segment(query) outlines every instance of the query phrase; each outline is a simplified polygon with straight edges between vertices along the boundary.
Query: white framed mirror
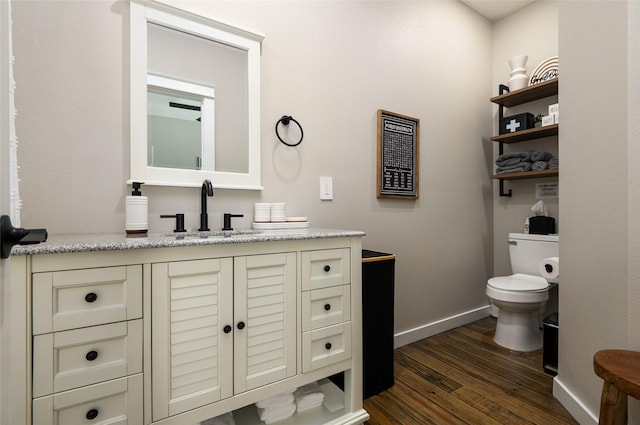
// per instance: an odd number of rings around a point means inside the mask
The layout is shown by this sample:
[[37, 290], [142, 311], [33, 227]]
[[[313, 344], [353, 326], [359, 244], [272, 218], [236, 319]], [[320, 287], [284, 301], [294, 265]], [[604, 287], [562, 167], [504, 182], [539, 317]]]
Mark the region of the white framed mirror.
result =
[[139, 181], [151, 185], [199, 187], [204, 179], [209, 179], [216, 188], [262, 190], [260, 175], [260, 55], [263, 36], [157, 2], [148, 0], [131, 0], [130, 81], [131, 171], [129, 183]]

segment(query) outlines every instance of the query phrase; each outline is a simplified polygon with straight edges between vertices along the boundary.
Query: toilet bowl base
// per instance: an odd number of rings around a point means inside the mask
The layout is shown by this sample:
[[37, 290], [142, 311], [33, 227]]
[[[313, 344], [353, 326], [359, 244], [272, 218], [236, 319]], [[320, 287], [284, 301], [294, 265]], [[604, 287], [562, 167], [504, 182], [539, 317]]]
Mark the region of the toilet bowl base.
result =
[[494, 338], [494, 342], [503, 347], [516, 351], [521, 351], [526, 352], [536, 350], [542, 348], [542, 333], [539, 326], [538, 308], [530, 313], [518, 312], [512, 312], [500, 307]]

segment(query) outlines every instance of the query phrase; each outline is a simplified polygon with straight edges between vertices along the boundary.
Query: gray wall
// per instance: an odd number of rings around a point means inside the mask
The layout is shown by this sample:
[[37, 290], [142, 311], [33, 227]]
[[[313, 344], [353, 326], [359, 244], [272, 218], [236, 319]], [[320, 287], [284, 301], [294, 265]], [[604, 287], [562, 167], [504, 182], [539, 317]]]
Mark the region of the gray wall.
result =
[[[246, 218], [236, 221], [236, 227], [250, 227], [253, 202], [287, 202], [289, 215], [308, 216], [313, 226], [365, 230], [364, 248], [396, 253], [396, 331], [422, 336], [432, 323], [486, 307], [485, 285], [492, 272], [492, 182], [488, 177], [493, 148], [485, 139], [492, 131], [492, 109], [488, 99], [492, 94], [491, 23], [458, 1], [415, 2], [341, 2], [309, 1], [177, 2], [185, 8], [265, 34], [262, 57], [262, 192], [219, 190], [209, 202], [210, 225], [219, 227], [225, 212], [244, 213]], [[24, 226], [47, 227], [51, 233], [124, 232], [124, 198], [130, 190], [125, 183], [129, 174], [128, 69], [128, 2], [122, 1], [17, 1], [14, 5], [14, 37], [16, 64], [19, 150]], [[421, 119], [419, 200], [376, 199], [376, 111], [381, 108]], [[148, 198], [151, 231], [171, 231], [173, 222], [159, 219], [159, 214], [184, 212], [189, 229], [198, 226], [199, 188], [142, 187]], [[293, 116], [304, 126], [305, 140], [298, 148], [287, 148], [276, 140], [274, 124], [284, 114]], [[319, 176], [334, 177], [334, 201], [319, 201]]]
[[[558, 3], [554, 1], [537, 1], [495, 23], [493, 29], [493, 87], [492, 96], [498, 95], [498, 84], [507, 84], [510, 77], [509, 57], [524, 54], [529, 56], [526, 67], [529, 78], [539, 63], [550, 57], [558, 55]], [[557, 178], [505, 181], [505, 190], [512, 189], [512, 197], [499, 197], [498, 182], [494, 183], [493, 215], [494, 259], [494, 269], [496, 275], [510, 274], [507, 239], [509, 232], [523, 232], [523, 225], [526, 219], [533, 215], [531, 208], [538, 200], [535, 195], [536, 184], [541, 183], [558, 182]], [[558, 136], [507, 145], [504, 152], [540, 149], [558, 156]], [[528, 112], [536, 114], [548, 110], [548, 105], [557, 101], [556, 96], [504, 110], [506, 115]], [[558, 212], [559, 199], [543, 199], [549, 215], [556, 218], [557, 231], [561, 233], [561, 225]], [[493, 134], [498, 134], [498, 108], [494, 105]], [[498, 144], [492, 141], [495, 157], [498, 155]]]
[[[581, 401], [594, 415], [598, 414], [602, 380], [593, 373], [593, 356], [596, 351], [607, 348], [640, 349], [639, 319], [640, 303], [638, 280], [640, 263], [638, 242], [640, 234], [638, 212], [640, 193], [638, 186], [638, 148], [640, 140], [637, 120], [639, 93], [637, 82], [640, 28], [640, 3], [634, 1], [626, 2], [586, 1], [582, 2], [560, 2], [560, 38], [561, 76], [560, 95], [563, 110], [560, 131], [560, 152], [563, 159], [560, 177], [562, 200], [560, 210], [563, 220], [560, 250], [562, 273], [560, 286], [559, 373], [554, 384], [554, 394], [564, 398], [565, 405], [578, 412], [580, 408], [572, 398]], [[639, 401], [631, 399], [630, 425], [640, 423]], [[596, 423], [586, 415], [578, 416], [582, 423]]]
[[[495, 148], [486, 138], [494, 133], [495, 109], [487, 101], [509, 74], [506, 61], [511, 54], [530, 54], [530, 68], [557, 50], [561, 58], [562, 125], [560, 135], [562, 205], [549, 207], [554, 216], [562, 215], [560, 307], [560, 374], [554, 382], [554, 393], [583, 424], [595, 423], [589, 412], [597, 415], [601, 383], [592, 370], [592, 353], [607, 346], [640, 349], [640, 251], [639, 128], [638, 81], [629, 77], [640, 73], [640, 2], [606, 1], [559, 2], [559, 12], [552, 11], [548, 2], [538, 2], [494, 25], [455, 1], [402, 2], [181, 2], [186, 7], [266, 34], [263, 47], [262, 152], [264, 192], [218, 190], [209, 205], [211, 224], [220, 223], [223, 212], [246, 213], [237, 226], [248, 227], [254, 201], [287, 201], [290, 215], [308, 215], [313, 225], [366, 230], [364, 247], [397, 253], [396, 294], [396, 333], [407, 332], [486, 305], [484, 290], [487, 276], [508, 272], [508, 259], [503, 239], [509, 231], [518, 231], [534, 200], [531, 181], [513, 183], [514, 199], [497, 199], [496, 184], [489, 179]], [[14, 31], [17, 119], [24, 226], [47, 227], [52, 232], [123, 232], [128, 158], [128, 6], [125, 1], [107, 2], [14, 2]], [[420, 199], [416, 201], [377, 200], [375, 196], [376, 111], [379, 107], [421, 119]], [[186, 212], [188, 227], [197, 226], [198, 189], [148, 187], [151, 230], [167, 231], [173, 224], [159, 220], [159, 213]], [[272, 127], [283, 114], [291, 114], [305, 126], [305, 142], [293, 150], [278, 144]], [[318, 200], [318, 176], [334, 176], [335, 200], [330, 202]], [[544, 36], [538, 27], [558, 19], [558, 40], [538, 45], [531, 39]], [[631, 423], [638, 424], [638, 401], [631, 400]]]

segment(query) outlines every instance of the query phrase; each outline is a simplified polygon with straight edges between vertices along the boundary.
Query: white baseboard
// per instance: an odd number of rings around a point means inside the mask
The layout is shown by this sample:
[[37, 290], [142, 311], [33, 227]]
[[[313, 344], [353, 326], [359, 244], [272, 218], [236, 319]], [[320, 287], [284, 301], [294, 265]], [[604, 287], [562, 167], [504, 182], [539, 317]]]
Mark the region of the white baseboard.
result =
[[394, 334], [394, 349], [440, 333], [475, 321], [481, 319], [490, 315], [490, 305], [468, 311], [446, 318], [411, 329]]
[[553, 381], [553, 395], [558, 400], [580, 425], [598, 425], [598, 417], [592, 412], [561, 382], [558, 376], [556, 376]]

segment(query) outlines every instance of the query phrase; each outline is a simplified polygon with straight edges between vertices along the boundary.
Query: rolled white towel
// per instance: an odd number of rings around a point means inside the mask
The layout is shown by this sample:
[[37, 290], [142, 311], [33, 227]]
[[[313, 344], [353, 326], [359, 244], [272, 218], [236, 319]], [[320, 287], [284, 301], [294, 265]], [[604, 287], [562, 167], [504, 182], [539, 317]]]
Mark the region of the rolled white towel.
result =
[[282, 420], [291, 417], [296, 411], [296, 405], [292, 403], [293, 404], [272, 408], [274, 407], [266, 408], [257, 408], [258, 415], [261, 420], [268, 424]]
[[310, 409], [322, 405], [325, 396], [320, 386], [317, 382], [313, 382], [297, 389], [294, 393], [295, 398], [298, 411], [302, 411]]
[[235, 425], [235, 420], [234, 422], [233, 416], [231, 412], [229, 412], [224, 414], [213, 418], [210, 418], [204, 421], [200, 422], [200, 425]]
[[295, 401], [293, 390], [290, 392], [285, 392], [271, 397], [257, 402], [255, 405], [259, 408], [264, 408], [285, 406], [293, 404]]

